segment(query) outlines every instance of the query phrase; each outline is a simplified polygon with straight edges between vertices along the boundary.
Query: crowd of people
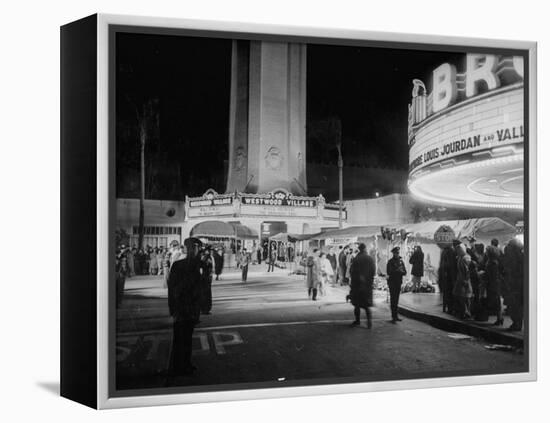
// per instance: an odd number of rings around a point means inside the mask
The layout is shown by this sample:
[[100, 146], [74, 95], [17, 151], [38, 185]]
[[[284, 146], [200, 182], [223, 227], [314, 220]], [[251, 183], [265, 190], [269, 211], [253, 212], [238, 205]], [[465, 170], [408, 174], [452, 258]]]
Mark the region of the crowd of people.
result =
[[[175, 262], [185, 259], [187, 255], [187, 248], [182, 244], [174, 240], [168, 248], [161, 247], [155, 248], [149, 246], [144, 249], [132, 248], [122, 245], [118, 249], [116, 257], [116, 275], [117, 297], [117, 306], [121, 303], [126, 279], [138, 275], [163, 275], [163, 288], [167, 290], [170, 270]], [[209, 313], [211, 306], [211, 283], [214, 276], [216, 280], [219, 280], [223, 270], [224, 262], [224, 253], [222, 248], [215, 249], [208, 245], [200, 248], [199, 255], [204, 264], [204, 268], [202, 271], [205, 276], [203, 285], [205, 292], [204, 296], [207, 305], [203, 308]]]
[[497, 239], [492, 239], [491, 244], [485, 247], [482, 243], [477, 243], [475, 237], [469, 237], [467, 246], [459, 240], [455, 240], [452, 246], [447, 246], [442, 250], [438, 274], [438, 280], [443, 297], [443, 311], [454, 315], [462, 319], [474, 319], [478, 321], [488, 321], [490, 315], [496, 315], [496, 320], [492, 323], [497, 326], [503, 326], [504, 305], [513, 322], [508, 331], [521, 331], [523, 326], [523, 275], [524, 253], [522, 243], [516, 239], [510, 240], [502, 250]]
[[[509, 331], [520, 331], [523, 325], [523, 244], [514, 238], [501, 250], [498, 239], [493, 239], [487, 248], [471, 236], [466, 245], [459, 240], [442, 249], [438, 273], [438, 281], [443, 298], [443, 311], [464, 319], [487, 321], [491, 313], [497, 316], [494, 325], [503, 325], [504, 304], [512, 320]], [[164, 285], [168, 290], [168, 299], [170, 314], [173, 318], [174, 345], [172, 350], [171, 369], [175, 375], [193, 374], [197, 369], [191, 362], [191, 337], [201, 314], [209, 315], [212, 308], [212, 283], [214, 276], [218, 281], [223, 269], [224, 254], [222, 249], [215, 249], [194, 238], [187, 238], [182, 246], [175, 242], [168, 249], [158, 248], [147, 248], [145, 253], [122, 246], [118, 249], [116, 262], [117, 288], [117, 305], [121, 302], [125, 278], [140, 274], [163, 275]], [[354, 319], [351, 326], [359, 326], [361, 311], [365, 311], [367, 328], [372, 328], [372, 315], [374, 280], [377, 272], [376, 251], [368, 251], [364, 243], [340, 246], [337, 255], [332, 246], [326, 254], [318, 248], [302, 255], [302, 263], [306, 269], [306, 284], [308, 296], [313, 302], [326, 295], [328, 286], [345, 285], [351, 288], [345, 301], [350, 301], [354, 308]], [[392, 256], [387, 262], [385, 275], [390, 299], [391, 323], [401, 322], [398, 312], [399, 298], [407, 271], [398, 246], [391, 249]], [[410, 257], [412, 285], [418, 287], [423, 274], [424, 256], [421, 246], [416, 245]], [[242, 271], [242, 281], [247, 282], [248, 266], [253, 260], [253, 254], [242, 248], [238, 263]], [[268, 258], [268, 266], [272, 266], [272, 260]]]
[[[367, 253], [367, 246], [363, 243], [356, 245], [341, 246], [337, 257], [332, 247], [327, 254], [318, 249], [314, 249], [312, 253], [304, 258], [306, 269], [306, 284], [308, 296], [311, 300], [316, 301], [318, 296], [325, 296], [328, 284], [333, 286], [337, 284], [350, 286], [350, 291], [345, 301], [350, 301], [354, 307], [355, 320], [351, 323], [353, 327], [360, 324], [360, 317], [361, 309], [365, 310], [368, 328], [372, 327], [371, 308], [373, 304], [373, 298], [374, 280], [376, 272], [376, 266], [373, 251]], [[395, 246], [392, 250], [393, 257], [387, 262], [387, 279], [390, 298], [391, 320], [394, 324], [401, 320], [398, 314], [398, 304], [403, 278], [407, 272], [403, 261], [399, 254], [400, 248]]]

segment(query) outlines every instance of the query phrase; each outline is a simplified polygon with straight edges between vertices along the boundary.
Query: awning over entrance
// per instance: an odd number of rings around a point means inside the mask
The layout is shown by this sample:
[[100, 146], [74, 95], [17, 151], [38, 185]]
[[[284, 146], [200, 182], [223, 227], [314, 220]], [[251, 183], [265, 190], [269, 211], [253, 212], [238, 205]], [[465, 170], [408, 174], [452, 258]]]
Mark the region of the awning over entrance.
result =
[[[445, 225], [451, 227], [455, 234], [456, 238], [461, 239], [470, 236], [486, 241], [496, 236], [501, 241], [505, 241], [514, 237], [516, 233], [516, 227], [497, 217], [487, 217], [462, 220], [432, 221], [411, 224], [393, 225], [389, 227], [399, 231], [404, 230], [412, 237], [433, 240], [435, 233], [440, 226]], [[331, 238], [335, 239], [352, 237], [365, 238], [369, 238], [380, 234], [380, 226], [353, 226], [343, 229], [329, 230], [313, 236], [311, 238], [317, 240], [323, 240]]]
[[235, 238], [235, 230], [233, 226], [228, 223], [220, 221], [205, 221], [194, 226], [191, 232], [191, 236], [196, 237], [222, 237]]
[[431, 221], [414, 224], [403, 225], [403, 229], [411, 233], [411, 236], [418, 238], [424, 238], [433, 240], [435, 231], [441, 226], [445, 225], [452, 228], [457, 238], [461, 239], [465, 237], [473, 236], [479, 239], [488, 240], [494, 237], [500, 238], [501, 241], [509, 240], [515, 236], [516, 232], [516, 227], [497, 217], [487, 217], [485, 218], [478, 218], [463, 220]]
[[197, 224], [191, 231], [191, 236], [198, 237], [234, 238], [241, 239], [257, 239], [258, 235], [256, 231], [238, 222], [208, 221]]

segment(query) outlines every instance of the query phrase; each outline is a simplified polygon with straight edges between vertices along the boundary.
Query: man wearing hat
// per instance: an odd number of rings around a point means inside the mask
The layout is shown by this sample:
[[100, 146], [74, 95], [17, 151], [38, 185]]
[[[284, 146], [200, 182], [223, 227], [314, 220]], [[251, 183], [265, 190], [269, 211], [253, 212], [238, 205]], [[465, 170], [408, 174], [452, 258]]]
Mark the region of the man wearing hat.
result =
[[168, 296], [169, 310], [173, 320], [173, 339], [170, 363], [171, 371], [174, 375], [189, 375], [198, 369], [191, 364], [192, 344], [192, 337], [195, 325], [199, 322], [201, 299], [201, 261], [199, 255], [199, 250], [202, 244], [198, 238], [187, 238], [184, 242], [188, 255], [183, 259], [173, 262], [168, 279]]
[[393, 256], [389, 261], [388, 259], [387, 268], [388, 286], [390, 294], [390, 304], [392, 316], [392, 323], [403, 320], [398, 317], [398, 304], [402, 281], [403, 276], [407, 274], [404, 262], [400, 256], [400, 248], [397, 246], [391, 250]]

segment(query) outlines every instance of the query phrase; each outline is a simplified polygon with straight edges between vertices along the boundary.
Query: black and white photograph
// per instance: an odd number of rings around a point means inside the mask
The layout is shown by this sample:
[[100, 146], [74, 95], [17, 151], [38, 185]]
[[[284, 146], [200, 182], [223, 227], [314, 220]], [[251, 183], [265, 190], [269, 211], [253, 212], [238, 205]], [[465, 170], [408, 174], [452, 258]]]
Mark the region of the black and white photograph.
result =
[[26, 0], [4, 4], [2, 31], [2, 250], [2, 421], [112, 422], [335, 423], [358, 420], [406, 423], [527, 423], [543, 421], [550, 385], [548, 353], [546, 260], [550, 257], [547, 183], [550, 179], [549, 106], [550, 34], [543, 2], [400, 0], [369, 2], [359, 0], [195, 1], [94, 0], [42, 2]]
[[110, 345], [112, 396], [198, 392], [525, 373], [529, 371], [528, 186], [528, 56], [525, 50], [439, 45], [191, 32], [182, 33], [120, 26], [110, 32], [111, 121], [110, 142], [114, 149], [111, 231], [114, 257], [110, 275], [110, 324], [115, 334]]

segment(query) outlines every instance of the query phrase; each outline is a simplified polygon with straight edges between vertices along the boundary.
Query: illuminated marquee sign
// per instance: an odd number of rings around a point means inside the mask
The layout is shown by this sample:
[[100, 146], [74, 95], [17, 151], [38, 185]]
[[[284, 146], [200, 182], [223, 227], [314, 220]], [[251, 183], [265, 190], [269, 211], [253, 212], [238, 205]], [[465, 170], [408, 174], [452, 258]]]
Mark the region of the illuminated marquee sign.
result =
[[190, 208], [206, 207], [221, 206], [231, 206], [233, 203], [233, 195], [220, 195], [216, 192], [210, 188], [202, 197], [194, 198], [189, 198], [187, 202]]
[[409, 169], [411, 173], [425, 166], [464, 154], [492, 148], [498, 146], [502, 146], [517, 143], [522, 143], [524, 139], [524, 132], [523, 125], [518, 122], [518, 126], [502, 127], [498, 128], [485, 133], [473, 133], [461, 138], [452, 138], [448, 139], [444, 137], [438, 140], [438, 144], [431, 144], [427, 146], [419, 144], [411, 149]]
[[317, 198], [301, 197], [295, 196], [283, 190], [275, 191], [265, 194], [240, 194], [241, 201], [243, 205], [281, 206], [316, 208], [317, 206]]
[[303, 197], [295, 196], [285, 190], [277, 190], [264, 194], [240, 194], [241, 206], [241, 214], [246, 215], [273, 216], [298, 217], [315, 218], [318, 214], [318, 198], [310, 197]]
[[519, 57], [473, 54], [467, 54], [463, 74], [458, 73], [454, 65], [446, 63], [436, 68], [432, 73], [430, 94], [422, 81], [417, 79], [413, 81], [412, 100], [409, 105], [408, 128], [409, 160], [409, 190], [415, 197], [431, 202], [450, 205], [518, 209], [523, 208], [523, 145], [526, 132], [524, 120], [524, 107], [523, 58]]
[[[272, 216], [336, 219], [338, 210], [332, 210], [330, 205], [326, 205], [323, 197], [306, 197], [296, 196], [283, 189], [279, 189], [268, 193], [262, 194], [234, 193], [221, 195], [212, 190], [207, 191], [202, 197], [186, 198], [186, 216], [190, 218], [221, 216]], [[344, 209], [343, 211], [344, 220], [346, 216]]]
[[413, 80], [412, 102], [409, 106], [409, 137], [414, 125], [418, 124], [433, 114], [444, 110], [454, 104], [502, 87], [523, 81], [524, 69], [523, 58], [518, 56], [502, 56], [478, 54], [466, 54], [465, 73], [457, 73], [456, 67], [452, 64], [446, 63], [441, 65], [433, 71], [431, 84], [432, 92], [428, 95], [425, 84], [419, 79]]
[[509, 145], [523, 143], [524, 139], [523, 112], [523, 58], [514, 57], [474, 54], [467, 54], [464, 74], [457, 74], [455, 66], [447, 63], [440, 66], [433, 71], [432, 80], [432, 92], [428, 95], [422, 80], [413, 80], [412, 102], [409, 106], [409, 171], [411, 175], [432, 164], [443, 162], [462, 156]]
[[199, 217], [231, 215], [234, 213], [234, 198], [233, 194], [227, 195], [221, 195], [210, 188], [203, 196], [194, 198], [188, 198], [186, 202], [187, 210], [186, 216], [194, 218]]

